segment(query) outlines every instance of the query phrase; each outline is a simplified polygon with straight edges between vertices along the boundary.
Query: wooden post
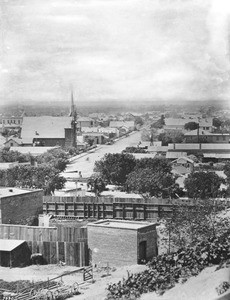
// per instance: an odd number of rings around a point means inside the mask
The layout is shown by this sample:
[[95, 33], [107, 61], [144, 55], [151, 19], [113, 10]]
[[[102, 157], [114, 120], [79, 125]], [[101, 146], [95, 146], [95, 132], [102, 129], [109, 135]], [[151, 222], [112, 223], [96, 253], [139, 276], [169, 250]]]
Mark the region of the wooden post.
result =
[[88, 203], [88, 218], [90, 218], [90, 204], [92, 203]]
[[65, 201], [64, 206], [64, 214], [66, 217], [67, 213], [67, 206]]
[[57, 216], [58, 215], [57, 202], [55, 202], [55, 215]]
[[126, 203], [122, 203], [122, 218], [125, 219], [126, 217], [125, 204]]
[[116, 206], [115, 208], [116, 204], [117, 203], [113, 203], [113, 218], [116, 218]]
[[83, 206], [83, 215], [85, 219], [86, 217], [86, 205], [84, 201]]
[[48, 202], [46, 202], [46, 214], [48, 214]]
[[74, 216], [77, 216], [76, 205], [75, 201], [73, 204], [74, 212]]
[[100, 219], [100, 205], [101, 204], [97, 203], [97, 219]]
[[105, 219], [105, 204], [103, 202], [102, 206], [103, 210], [103, 219]]
[[135, 203], [132, 204], [133, 208], [133, 220], [137, 219], [136, 218], [136, 207]]
[[92, 204], [93, 214], [93, 218], [95, 218], [95, 203]]
[[143, 204], [143, 219], [146, 220], [147, 218], [146, 208], [146, 204]]

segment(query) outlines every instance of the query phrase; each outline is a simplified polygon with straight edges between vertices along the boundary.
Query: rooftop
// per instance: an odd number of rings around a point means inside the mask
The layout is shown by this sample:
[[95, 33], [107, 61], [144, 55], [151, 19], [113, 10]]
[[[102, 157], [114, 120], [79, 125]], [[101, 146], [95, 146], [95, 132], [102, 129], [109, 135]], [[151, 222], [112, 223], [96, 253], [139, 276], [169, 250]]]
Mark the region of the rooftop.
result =
[[212, 118], [199, 118], [196, 117], [192, 118], [165, 118], [165, 125], [168, 126], [184, 126], [186, 123], [193, 122], [199, 123], [200, 127], [208, 127], [212, 126], [213, 120]]
[[70, 128], [71, 126], [71, 122], [72, 118], [70, 117], [58, 117], [46, 116], [43, 116], [39, 117], [24, 117], [23, 120], [21, 136], [23, 138], [65, 138], [65, 128]]
[[13, 187], [9, 187], [7, 188], [0, 188], [0, 198], [12, 196], [24, 194], [34, 192], [31, 190], [22, 189]]
[[[199, 135], [202, 136], [202, 135], [209, 136], [229, 136], [230, 134], [230, 133], [219, 133], [211, 132], [203, 130], [199, 130]], [[198, 130], [191, 130], [193, 131], [186, 132], [185, 135], [186, 136], [197, 136], [198, 134]]]
[[15, 141], [17, 143], [22, 145], [23, 144], [31, 144], [33, 143], [33, 139], [31, 138], [25, 138], [23, 139], [15, 137], [12, 137], [5, 141], [5, 143], [6, 143], [10, 141]]
[[184, 157], [188, 154], [185, 152], [167, 152], [166, 154], [166, 158], [169, 159], [177, 159], [181, 157]]
[[113, 220], [107, 219], [109, 220], [102, 220], [92, 223], [91, 223], [86, 226], [89, 226], [103, 227], [110, 228], [125, 229], [132, 230], [137, 230], [145, 227], [154, 225], [154, 223], [144, 222], [133, 221], [117, 220], [111, 219]]
[[18, 240], [8, 239], [10, 240], [6, 239], [0, 239], [0, 251], [9, 251], [9, 252], [13, 250], [25, 242], [24, 240]]

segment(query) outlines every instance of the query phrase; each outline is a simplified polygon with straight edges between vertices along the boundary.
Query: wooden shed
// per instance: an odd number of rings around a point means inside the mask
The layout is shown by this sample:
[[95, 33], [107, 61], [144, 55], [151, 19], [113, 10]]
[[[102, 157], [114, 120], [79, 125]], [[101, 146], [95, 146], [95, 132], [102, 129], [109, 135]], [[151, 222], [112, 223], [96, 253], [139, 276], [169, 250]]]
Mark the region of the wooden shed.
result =
[[88, 231], [88, 244], [91, 251], [93, 264], [106, 265], [108, 262], [110, 265], [121, 266], [147, 262], [146, 261], [157, 255], [157, 243], [156, 224], [154, 223], [134, 221], [118, 220], [110, 219], [112, 220], [101, 220], [94, 223], [90, 223], [87, 225]]
[[0, 239], [0, 266], [7, 267], [22, 267], [26, 266], [30, 264], [30, 260], [31, 252], [26, 242], [27, 241], [22, 240]]

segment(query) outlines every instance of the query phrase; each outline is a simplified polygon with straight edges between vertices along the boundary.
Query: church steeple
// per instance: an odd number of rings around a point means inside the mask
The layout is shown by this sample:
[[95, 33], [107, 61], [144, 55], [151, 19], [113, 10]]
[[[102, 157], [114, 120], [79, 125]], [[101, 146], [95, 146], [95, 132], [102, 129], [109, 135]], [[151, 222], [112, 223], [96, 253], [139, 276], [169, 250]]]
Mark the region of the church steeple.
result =
[[75, 108], [74, 99], [73, 90], [71, 90], [71, 103], [69, 116], [72, 116], [73, 117], [75, 112]]
[[77, 115], [76, 108], [74, 103], [74, 99], [73, 90], [71, 90], [71, 102], [70, 115], [72, 118], [71, 124], [72, 132], [72, 145], [73, 147], [77, 147], [77, 141], [76, 137], [77, 133]]

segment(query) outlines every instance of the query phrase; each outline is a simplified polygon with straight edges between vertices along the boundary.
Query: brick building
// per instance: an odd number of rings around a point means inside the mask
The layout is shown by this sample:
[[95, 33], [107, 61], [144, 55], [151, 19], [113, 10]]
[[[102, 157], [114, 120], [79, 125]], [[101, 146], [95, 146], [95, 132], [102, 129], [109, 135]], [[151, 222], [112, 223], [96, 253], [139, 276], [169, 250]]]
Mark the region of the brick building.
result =
[[0, 224], [19, 224], [26, 219], [39, 214], [42, 210], [43, 200], [43, 190], [28, 190], [16, 188], [0, 188]]
[[93, 264], [106, 265], [108, 262], [110, 265], [121, 266], [136, 264], [148, 260], [157, 255], [157, 243], [156, 224], [152, 223], [132, 221], [116, 220], [101, 220], [87, 225], [88, 231], [88, 244], [91, 252]]

